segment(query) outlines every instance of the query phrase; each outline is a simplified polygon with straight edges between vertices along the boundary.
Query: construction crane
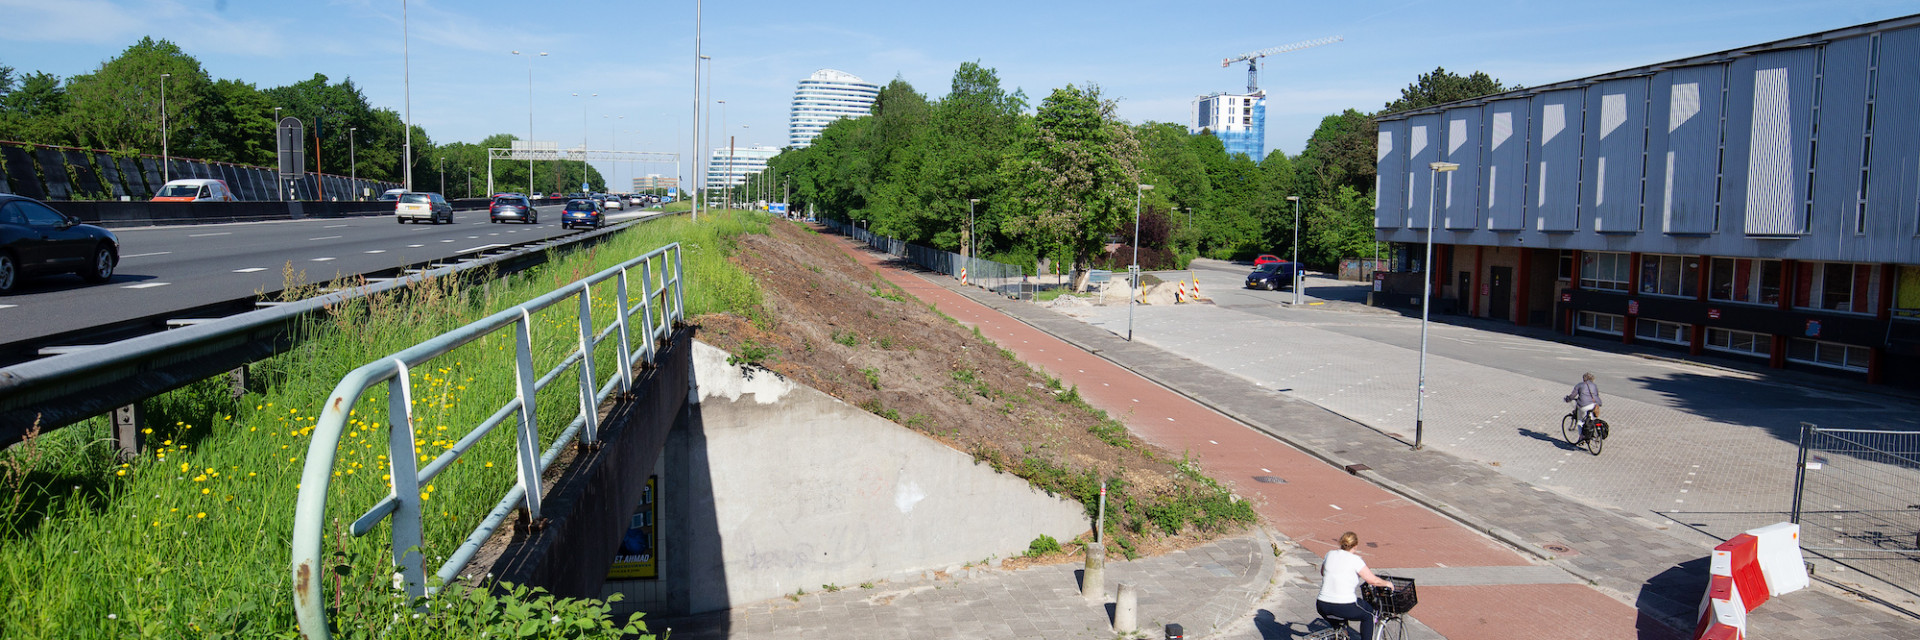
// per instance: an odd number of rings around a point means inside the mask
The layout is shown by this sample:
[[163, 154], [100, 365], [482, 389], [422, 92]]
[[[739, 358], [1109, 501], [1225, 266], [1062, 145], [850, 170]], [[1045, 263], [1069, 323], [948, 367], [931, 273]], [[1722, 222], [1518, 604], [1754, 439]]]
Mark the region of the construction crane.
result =
[[1248, 94], [1258, 93], [1257, 75], [1258, 71], [1257, 63], [1258, 59], [1267, 56], [1309, 48], [1344, 41], [1343, 35], [1334, 37], [1305, 41], [1256, 51], [1233, 57], [1223, 59], [1222, 66], [1224, 68], [1241, 61], [1248, 61]]

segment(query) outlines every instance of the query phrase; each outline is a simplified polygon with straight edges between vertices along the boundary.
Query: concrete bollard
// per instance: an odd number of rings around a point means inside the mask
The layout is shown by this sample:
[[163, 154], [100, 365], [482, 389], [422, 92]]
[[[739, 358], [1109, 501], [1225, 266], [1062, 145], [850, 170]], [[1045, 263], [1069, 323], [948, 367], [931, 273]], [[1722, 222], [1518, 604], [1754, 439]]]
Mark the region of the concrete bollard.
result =
[[1097, 542], [1093, 542], [1084, 545], [1085, 563], [1081, 586], [1083, 597], [1089, 600], [1100, 601], [1104, 600], [1104, 544]]
[[1129, 583], [1120, 583], [1117, 587], [1116, 603], [1114, 613], [1113, 630], [1117, 633], [1132, 633], [1137, 631], [1137, 596], [1134, 586]]

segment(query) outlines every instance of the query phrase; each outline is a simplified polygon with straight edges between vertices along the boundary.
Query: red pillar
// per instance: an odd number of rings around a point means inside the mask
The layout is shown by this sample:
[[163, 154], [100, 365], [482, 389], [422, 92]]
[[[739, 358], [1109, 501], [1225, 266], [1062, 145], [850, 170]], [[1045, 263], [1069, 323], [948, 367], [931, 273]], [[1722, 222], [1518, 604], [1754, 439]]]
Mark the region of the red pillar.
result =
[[[1641, 289], [1641, 253], [1635, 252], [1629, 254], [1629, 269], [1628, 292], [1630, 303], [1638, 294]], [[1638, 315], [1630, 312], [1626, 315], [1623, 323], [1622, 342], [1629, 345], [1634, 344], [1634, 337]]]
[[1529, 292], [1530, 288], [1533, 250], [1522, 248], [1519, 251], [1518, 267], [1514, 285], [1514, 304], [1515, 316], [1514, 320], [1517, 326], [1523, 327], [1528, 326], [1530, 311], [1529, 305], [1530, 299]]
[[1480, 297], [1473, 281], [1483, 280], [1482, 269], [1485, 245], [1475, 245], [1474, 258], [1474, 266], [1471, 279], [1467, 282], [1462, 283], [1466, 295], [1470, 296], [1468, 311], [1470, 316], [1480, 317]]
[[1703, 255], [1697, 257], [1700, 262], [1700, 267], [1697, 271], [1696, 300], [1702, 302], [1708, 301], [1709, 295], [1711, 261], [1711, 257]]

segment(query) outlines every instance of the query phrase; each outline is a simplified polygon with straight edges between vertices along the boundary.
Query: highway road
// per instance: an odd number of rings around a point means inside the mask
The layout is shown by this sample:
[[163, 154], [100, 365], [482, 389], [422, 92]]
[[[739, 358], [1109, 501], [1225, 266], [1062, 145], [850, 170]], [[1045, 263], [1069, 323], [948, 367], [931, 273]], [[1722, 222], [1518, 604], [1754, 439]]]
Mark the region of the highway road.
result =
[[[26, 279], [15, 294], [0, 298], [0, 344], [205, 305], [287, 287], [289, 266], [301, 283], [326, 283], [337, 276], [358, 274], [439, 259], [482, 247], [540, 240], [575, 233], [560, 228], [560, 205], [539, 206], [538, 224], [489, 223], [485, 210], [456, 212], [452, 225], [399, 224], [390, 216], [114, 229], [121, 243], [121, 262], [114, 277], [105, 284], [89, 285], [70, 275]], [[609, 212], [610, 223], [645, 216], [647, 212], [625, 210]]]

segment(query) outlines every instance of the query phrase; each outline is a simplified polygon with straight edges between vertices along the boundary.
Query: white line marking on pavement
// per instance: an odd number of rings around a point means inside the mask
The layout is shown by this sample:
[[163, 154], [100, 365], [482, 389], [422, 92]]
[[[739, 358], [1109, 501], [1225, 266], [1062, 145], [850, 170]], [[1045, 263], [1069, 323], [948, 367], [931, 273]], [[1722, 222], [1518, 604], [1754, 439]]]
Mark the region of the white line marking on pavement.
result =
[[384, 253], [386, 250], [369, 250], [364, 253], [371, 254], [377, 254]]
[[1329, 506], [1337, 510], [1345, 510], [1343, 509], [1337, 505], [1333, 504], [1329, 504]]
[[209, 237], [231, 235], [231, 232], [219, 232], [215, 233], [192, 234], [188, 236], [191, 238]]
[[319, 262], [331, 261], [335, 259], [334, 257], [321, 257], [317, 258], [310, 259], [312, 260], [310, 261]]
[[344, 237], [339, 235], [332, 236], [328, 236], [312, 238], [309, 238], [309, 241], [315, 241], [333, 239], [338, 239]]
[[235, 273], [249, 273], [262, 271], [266, 270], [265, 268], [255, 267], [239, 269], [232, 271]]
[[407, 245], [409, 249], [410, 248], [419, 248], [425, 246], [421, 244], [410, 244], [412, 245]]
[[455, 241], [451, 239], [444, 239], [446, 240], [442, 240], [439, 242], [446, 243], [451, 243]]
[[1268, 473], [1272, 473], [1270, 469], [1264, 468], [1260, 469], [1264, 472]]
[[169, 254], [173, 252], [161, 251], [163, 252], [154, 252], [121, 256], [121, 259], [156, 256]]
[[18, 305], [0, 305], [0, 309], [10, 308], [14, 308]]
[[150, 283], [146, 283], [124, 286], [125, 289], [140, 289], [166, 286], [171, 283], [161, 282], [154, 282]]
[[457, 251], [457, 253], [462, 253], [479, 251], [483, 251], [488, 249], [508, 246], [502, 244], [494, 243]]

